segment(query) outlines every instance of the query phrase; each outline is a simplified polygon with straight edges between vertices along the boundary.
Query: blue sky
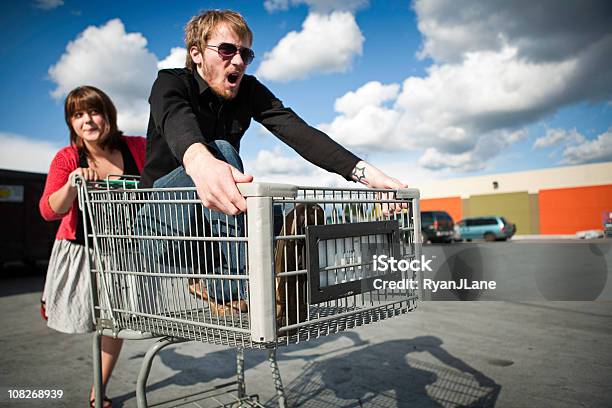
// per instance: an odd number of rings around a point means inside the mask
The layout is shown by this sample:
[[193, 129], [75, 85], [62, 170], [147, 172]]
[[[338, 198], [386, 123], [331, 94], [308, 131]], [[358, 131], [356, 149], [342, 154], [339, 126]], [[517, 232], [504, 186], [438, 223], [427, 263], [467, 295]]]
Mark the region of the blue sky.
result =
[[[428, 180], [612, 160], [612, 29], [612, 10], [608, 1], [537, 2], [536, 6], [520, 1], [491, 2], [331, 0], [201, 1], [125, 1], [121, 2], [44, 0], [2, 2], [0, 16], [0, 119], [0, 167], [45, 172], [55, 151], [69, 141], [63, 117], [62, 104], [66, 91], [85, 82], [106, 90], [119, 108], [119, 124], [126, 134], [144, 134], [148, 114], [146, 98], [158, 67], [181, 64], [180, 51], [184, 24], [194, 13], [206, 8], [230, 8], [243, 13], [253, 31], [256, 59], [247, 72], [255, 75], [302, 117], [376, 165], [412, 185]], [[307, 164], [254, 122], [243, 140], [242, 151], [247, 170], [261, 180], [337, 184], [340, 180]]]

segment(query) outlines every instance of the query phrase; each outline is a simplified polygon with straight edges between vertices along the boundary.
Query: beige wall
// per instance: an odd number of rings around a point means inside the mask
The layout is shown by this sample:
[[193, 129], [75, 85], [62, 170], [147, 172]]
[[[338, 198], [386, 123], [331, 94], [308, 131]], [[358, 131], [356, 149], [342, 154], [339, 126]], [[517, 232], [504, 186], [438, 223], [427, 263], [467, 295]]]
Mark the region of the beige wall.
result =
[[[419, 188], [421, 193], [421, 198], [435, 198], [456, 196], [467, 198], [472, 195], [506, 193], [510, 192], [525, 191], [535, 193], [542, 189], [549, 189], [573, 187], [604, 185], [612, 184], [612, 162], [534, 170], [522, 172], [505, 173], [474, 177], [456, 178], [445, 180], [432, 180], [425, 181], [420, 185], [417, 179], [412, 187]], [[498, 189], [493, 188], [493, 181], [498, 183]]]

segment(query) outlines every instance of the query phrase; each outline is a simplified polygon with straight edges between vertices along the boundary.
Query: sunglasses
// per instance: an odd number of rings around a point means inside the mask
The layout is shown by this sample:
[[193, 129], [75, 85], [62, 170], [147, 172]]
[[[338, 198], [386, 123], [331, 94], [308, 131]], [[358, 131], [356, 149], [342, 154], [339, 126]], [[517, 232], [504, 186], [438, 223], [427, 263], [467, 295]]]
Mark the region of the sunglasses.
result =
[[252, 49], [244, 47], [237, 47], [236, 45], [229, 43], [221, 43], [218, 45], [206, 45], [206, 48], [216, 49], [219, 55], [223, 59], [230, 59], [234, 57], [238, 52], [245, 64], [247, 65], [251, 63], [255, 57], [255, 55]]

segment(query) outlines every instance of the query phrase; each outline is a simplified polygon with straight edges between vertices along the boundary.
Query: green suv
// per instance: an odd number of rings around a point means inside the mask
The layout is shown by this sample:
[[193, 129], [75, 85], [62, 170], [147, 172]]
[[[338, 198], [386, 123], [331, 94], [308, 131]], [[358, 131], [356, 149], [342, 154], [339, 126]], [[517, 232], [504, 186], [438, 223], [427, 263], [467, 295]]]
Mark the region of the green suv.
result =
[[470, 241], [473, 239], [483, 239], [487, 241], [506, 240], [512, 237], [516, 231], [516, 226], [512, 223], [508, 222], [504, 217], [498, 216], [489, 216], [485, 217], [477, 217], [465, 218], [458, 223], [459, 235], [462, 240]]

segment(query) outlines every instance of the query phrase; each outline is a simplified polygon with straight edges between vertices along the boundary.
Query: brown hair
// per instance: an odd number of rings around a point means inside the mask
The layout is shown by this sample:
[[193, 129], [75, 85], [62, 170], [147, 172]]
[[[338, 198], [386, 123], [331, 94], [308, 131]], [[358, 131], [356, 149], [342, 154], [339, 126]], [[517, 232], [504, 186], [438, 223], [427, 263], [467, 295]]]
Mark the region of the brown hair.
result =
[[72, 126], [71, 119], [76, 112], [83, 110], [89, 110], [94, 109], [101, 113], [107, 123], [100, 139], [99, 143], [102, 148], [119, 149], [122, 132], [117, 128], [117, 110], [108, 95], [99, 89], [92, 86], [81, 86], [74, 89], [67, 95], [64, 106], [65, 120], [70, 131], [70, 143], [81, 149], [85, 149], [83, 141], [78, 136]]
[[191, 18], [185, 27], [185, 45], [187, 50], [186, 63], [186, 67], [195, 72], [196, 65], [191, 58], [189, 51], [191, 47], [196, 46], [202, 51], [207, 42], [211, 36], [220, 25], [225, 24], [235, 32], [241, 40], [246, 40], [252, 44], [253, 35], [243, 16], [236, 12], [229, 10], [209, 10]]

